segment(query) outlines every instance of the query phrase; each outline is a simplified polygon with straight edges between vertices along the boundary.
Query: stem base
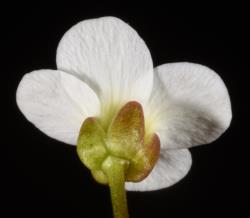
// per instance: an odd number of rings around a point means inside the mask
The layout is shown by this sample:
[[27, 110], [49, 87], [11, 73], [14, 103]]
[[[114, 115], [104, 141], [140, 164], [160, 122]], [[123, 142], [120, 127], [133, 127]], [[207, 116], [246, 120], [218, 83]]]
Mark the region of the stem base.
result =
[[102, 165], [102, 168], [108, 179], [110, 190], [112, 204], [113, 210], [114, 218], [127, 218], [129, 217], [128, 213], [127, 202], [125, 187], [125, 173], [128, 167], [129, 162], [123, 159], [117, 158], [118, 157], [108, 156]]

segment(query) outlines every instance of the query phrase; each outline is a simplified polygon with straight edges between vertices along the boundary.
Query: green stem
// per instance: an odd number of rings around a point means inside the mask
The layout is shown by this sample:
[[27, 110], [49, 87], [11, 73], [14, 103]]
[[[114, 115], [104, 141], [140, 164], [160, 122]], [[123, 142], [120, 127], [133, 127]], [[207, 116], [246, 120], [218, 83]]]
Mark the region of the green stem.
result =
[[111, 196], [113, 210], [114, 218], [127, 218], [129, 217], [128, 212], [126, 195], [125, 186], [125, 172], [128, 166], [128, 161], [120, 159], [115, 157], [109, 156], [104, 162], [102, 166], [103, 169], [108, 178]]

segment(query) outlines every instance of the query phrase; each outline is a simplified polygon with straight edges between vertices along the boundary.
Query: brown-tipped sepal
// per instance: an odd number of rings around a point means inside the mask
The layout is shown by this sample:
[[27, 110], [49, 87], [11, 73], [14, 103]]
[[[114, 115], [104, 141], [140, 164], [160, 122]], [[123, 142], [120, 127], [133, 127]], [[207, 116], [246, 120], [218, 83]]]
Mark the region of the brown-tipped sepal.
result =
[[120, 110], [108, 129], [107, 139], [106, 144], [108, 149], [110, 153], [116, 156], [125, 158], [130, 160], [140, 151], [143, 146], [144, 130], [144, 119], [143, 112], [142, 108], [140, 104], [136, 102], [130, 102], [123, 106]]
[[158, 136], [155, 134], [153, 134], [147, 144], [144, 144], [143, 149], [139, 152], [137, 154], [131, 162], [130, 166], [127, 171], [126, 177], [126, 181], [137, 182], [141, 181], [149, 175], [156, 163], [159, 157], [160, 151], [160, 142]]
[[158, 136], [155, 134], [148, 136], [146, 141], [145, 133], [144, 116], [142, 106], [138, 102], [132, 101], [123, 106], [109, 127], [106, 144], [109, 151], [112, 155], [129, 160], [129, 166], [126, 173], [126, 181], [132, 181], [137, 182], [142, 180], [150, 173], [159, 157], [160, 143]]

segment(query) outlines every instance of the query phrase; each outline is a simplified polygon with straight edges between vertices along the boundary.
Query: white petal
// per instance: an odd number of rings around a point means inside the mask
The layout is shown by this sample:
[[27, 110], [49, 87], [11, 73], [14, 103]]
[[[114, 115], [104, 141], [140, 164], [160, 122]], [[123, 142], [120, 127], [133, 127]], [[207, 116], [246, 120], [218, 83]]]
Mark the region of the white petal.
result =
[[154, 88], [152, 92], [151, 100], [148, 107], [147, 117], [151, 117], [153, 119], [155, 124], [154, 129], [158, 134], [164, 148], [183, 148], [212, 142], [220, 136], [229, 126], [232, 117], [230, 100], [227, 89], [219, 76], [213, 71], [205, 66], [189, 63], [175, 63], [158, 66], [155, 70]]
[[91, 88], [95, 90], [103, 103], [102, 106], [109, 105], [114, 106], [123, 104], [129, 101], [134, 100], [142, 102], [150, 96], [153, 83], [153, 67], [150, 53], [146, 45], [133, 28], [119, 19], [114, 17], [105, 17], [101, 18], [88, 20], [79, 23], [72, 27], [63, 37], [59, 44], [57, 51], [57, 65], [58, 69], [77, 75], [81, 79], [89, 84]]
[[18, 87], [16, 97], [17, 103], [20, 109], [27, 119], [47, 135], [58, 140], [69, 144], [76, 145], [78, 135], [81, 126], [85, 118], [98, 115], [99, 111], [99, 101], [96, 95], [85, 83], [73, 76], [64, 72], [49, 70], [38, 70], [25, 75], [22, 79]]
[[155, 167], [148, 177], [142, 181], [138, 183], [126, 182], [126, 189], [132, 191], [151, 191], [166, 188], [176, 183], [184, 177], [189, 171], [192, 164], [192, 160], [190, 152], [186, 149], [180, 149], [178, 150], [174, 150], [168, 151], [170, 150], [161, 151], [160, 157]]

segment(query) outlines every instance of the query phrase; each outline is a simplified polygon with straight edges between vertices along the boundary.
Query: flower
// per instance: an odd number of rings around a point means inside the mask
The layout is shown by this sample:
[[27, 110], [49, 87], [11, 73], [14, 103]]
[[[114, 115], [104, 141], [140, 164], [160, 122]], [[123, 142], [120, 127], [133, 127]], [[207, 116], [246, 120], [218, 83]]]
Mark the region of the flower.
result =
[[160, 141], [160, 153], [158, 161], [152, 171], [144, 180], [137, 183], [131, 182], [126, 182], [126, 189], [141, 191], [155, 190], [168, 187], [182, 179], [188, 172], [192, 163], [191, 155], [188, 149], [193, 146], [210, 143], [216, 139], [229, 127], [232, 117], [230, 100], [227, 89], [219, 76], [212, 70], [202, 65], [191, 63], [176, 63], [164, 64], [154, 68], [149, 50], [144, 42], [130, 26], [117, 18], [111, 16], [83, 21], [74, 26], [62, 37], [57, 50], [57, 70], [38, 70], [24, 75], [18, 87], [16, 96], [17, 104], [27, 119], [47, 135], [58, 140], [72, 145], [76, 145], [81, 126], [90, 117], [98, 117], [103, 130], [107, 130], [116, 116], [129, 103], [134, 102], [142, 108], [144, 118], [145, 134], [149, 135], [156, 134]]

